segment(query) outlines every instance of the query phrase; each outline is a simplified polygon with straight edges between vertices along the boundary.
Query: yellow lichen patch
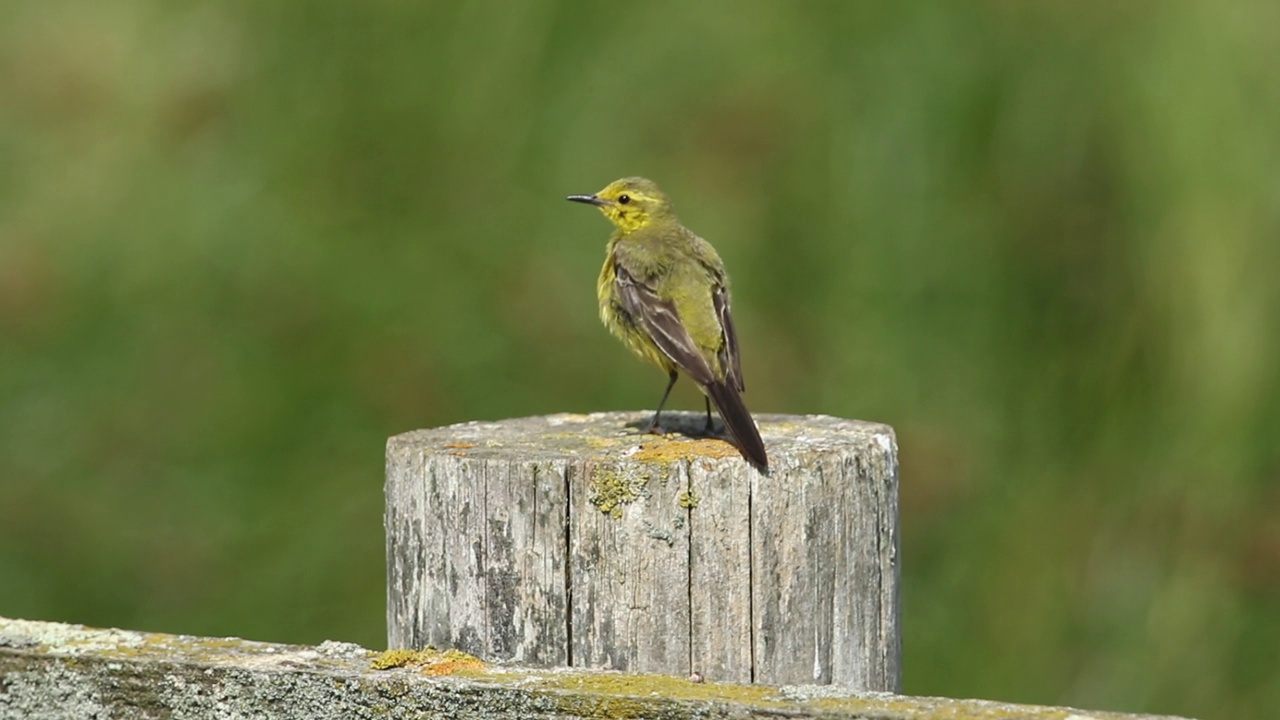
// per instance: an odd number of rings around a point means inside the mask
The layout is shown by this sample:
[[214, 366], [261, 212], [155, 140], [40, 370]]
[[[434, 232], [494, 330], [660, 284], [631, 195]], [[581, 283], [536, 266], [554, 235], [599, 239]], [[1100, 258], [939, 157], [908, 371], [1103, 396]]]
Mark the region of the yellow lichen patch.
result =
[[441, 651], [429, 647], [420, 651], [401, 649], [388, 650], [378, 654], [372, 661], [372, 668], [378, 670], [407, 667], [420, 668], [424, 675], [448, 675], [464, 670], [481, 670], [485, 668], [484, 662], [469, 654], [453, 649]]
[[451, 442], [443, 445], [444, 448], [451, 449], [468, 449], [476, 447], [476, 443], [464, 442]]
[[428, 665], [423, 667], [423, 673], [430, 676], [449, 675], [468, 670], [474, 671], [485, 669], [485, 664], [477, 658], [458, 651], [447, 651], [446, 656], [456, 653], [456, 657], [452, 659], [447, 658], [440, 662]]
[[433, 652], [429, 650], [425, 651], [416, 651], [404, 649], [390, 649], [380, 653], [373, 658], [371, 665], [372, 669], [381, 670], [400, 667], [404, 667], [412, 663], [421, 653]]
[[588, 436], [584, 438], [587, 445], [594, 448], [608, 448], [617, 446], [625, 442], [629, 442], [633, 439], [629, 437], [604, 437]]
[[633, 457], [638, 460], [652, 462], [667, 462], [695, 457], [704, 457], [719, 458], [740, 456], [738, 450], [726, 441], [716, 439], [703, 438], [688, 440], [676, 440], [648, 443], [639, 450]]
[[[537, 686], [541, 687], [594, 693], [593, 702], [601, 702], [600, 694], [616, 696], [620, 698], [651, 698], [655, 697], [697, 700], [760, 704], [764, 705], [773, 704], [778, 689], [772, 687], [695, 682], [687, 678], [659, 675], [637, 675], [607, 672], [572, 673], [543, 676]], [[609, 715], [613, 717], [633, 717], [625, 713]], [[647, 717], [652, 715], [642, 714], [635, 717]]]
[[697, 507], [701, 499], [694, 491], [691, 490], [683, 492], [678, 496], [678, 502], [681, 507], [687, 509], [693, 509]]
[[612, 470], [600, 470], [593, 473], [589, 487], [589, 501], [603, 513], [615, 518], [622, 517], [622, 507], [636, 500], [641, 496], [648, 481], [648, 477], [625, 477]]

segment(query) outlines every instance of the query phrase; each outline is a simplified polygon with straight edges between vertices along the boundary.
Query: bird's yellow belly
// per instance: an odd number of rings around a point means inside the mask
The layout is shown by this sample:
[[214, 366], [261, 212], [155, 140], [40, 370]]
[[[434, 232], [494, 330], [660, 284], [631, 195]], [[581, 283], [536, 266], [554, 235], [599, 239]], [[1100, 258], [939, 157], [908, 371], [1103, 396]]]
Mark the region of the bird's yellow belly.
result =
[[610, 256], [604, 264], [598, 282], [598, 294], [600, 317], [604, 325], [634, 353], [642, 359], [668, 373], [676, 369], [675, 365], [657, 346], [643, 329], [636, 326], [623, 308], [616, 289], [613, 261]]

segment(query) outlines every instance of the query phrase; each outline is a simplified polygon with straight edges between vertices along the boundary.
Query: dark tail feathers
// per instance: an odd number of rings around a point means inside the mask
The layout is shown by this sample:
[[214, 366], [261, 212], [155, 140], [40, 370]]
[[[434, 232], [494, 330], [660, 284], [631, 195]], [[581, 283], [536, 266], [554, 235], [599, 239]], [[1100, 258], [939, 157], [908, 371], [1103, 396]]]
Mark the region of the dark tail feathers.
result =
[[764, 444], [756, 426], [737, 389], [724, 382], [712, 382], [703, 388], [716, 407], [744, 458], [763, 473], [768, 473], [768, 461]]

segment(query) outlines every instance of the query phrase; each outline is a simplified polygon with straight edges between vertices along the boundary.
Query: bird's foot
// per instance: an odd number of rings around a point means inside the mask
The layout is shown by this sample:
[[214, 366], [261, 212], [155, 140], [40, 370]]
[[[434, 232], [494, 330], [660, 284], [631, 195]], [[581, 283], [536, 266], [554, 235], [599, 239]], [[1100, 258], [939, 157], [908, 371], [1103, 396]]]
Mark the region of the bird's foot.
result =
[[666, 434], [666, 430], [661, 427], [659, 423], [659, 415], [655, 414], [643, 433], [662, 436]]

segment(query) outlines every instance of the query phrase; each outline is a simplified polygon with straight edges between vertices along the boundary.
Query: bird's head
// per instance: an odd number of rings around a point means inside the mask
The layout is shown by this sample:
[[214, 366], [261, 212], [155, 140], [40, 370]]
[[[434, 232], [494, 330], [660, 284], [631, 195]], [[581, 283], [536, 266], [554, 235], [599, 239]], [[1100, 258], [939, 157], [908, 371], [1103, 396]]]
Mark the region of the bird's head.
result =
[[638, 176], [616, 180], [597, 193], [590, 195], [570, 195], [566, 199], [597, 206], [608, 219], [620, 230], [625, 233], [645, 227], [656, 221], [672, 217], [673, 213], [669, 199], [652, 181]]

